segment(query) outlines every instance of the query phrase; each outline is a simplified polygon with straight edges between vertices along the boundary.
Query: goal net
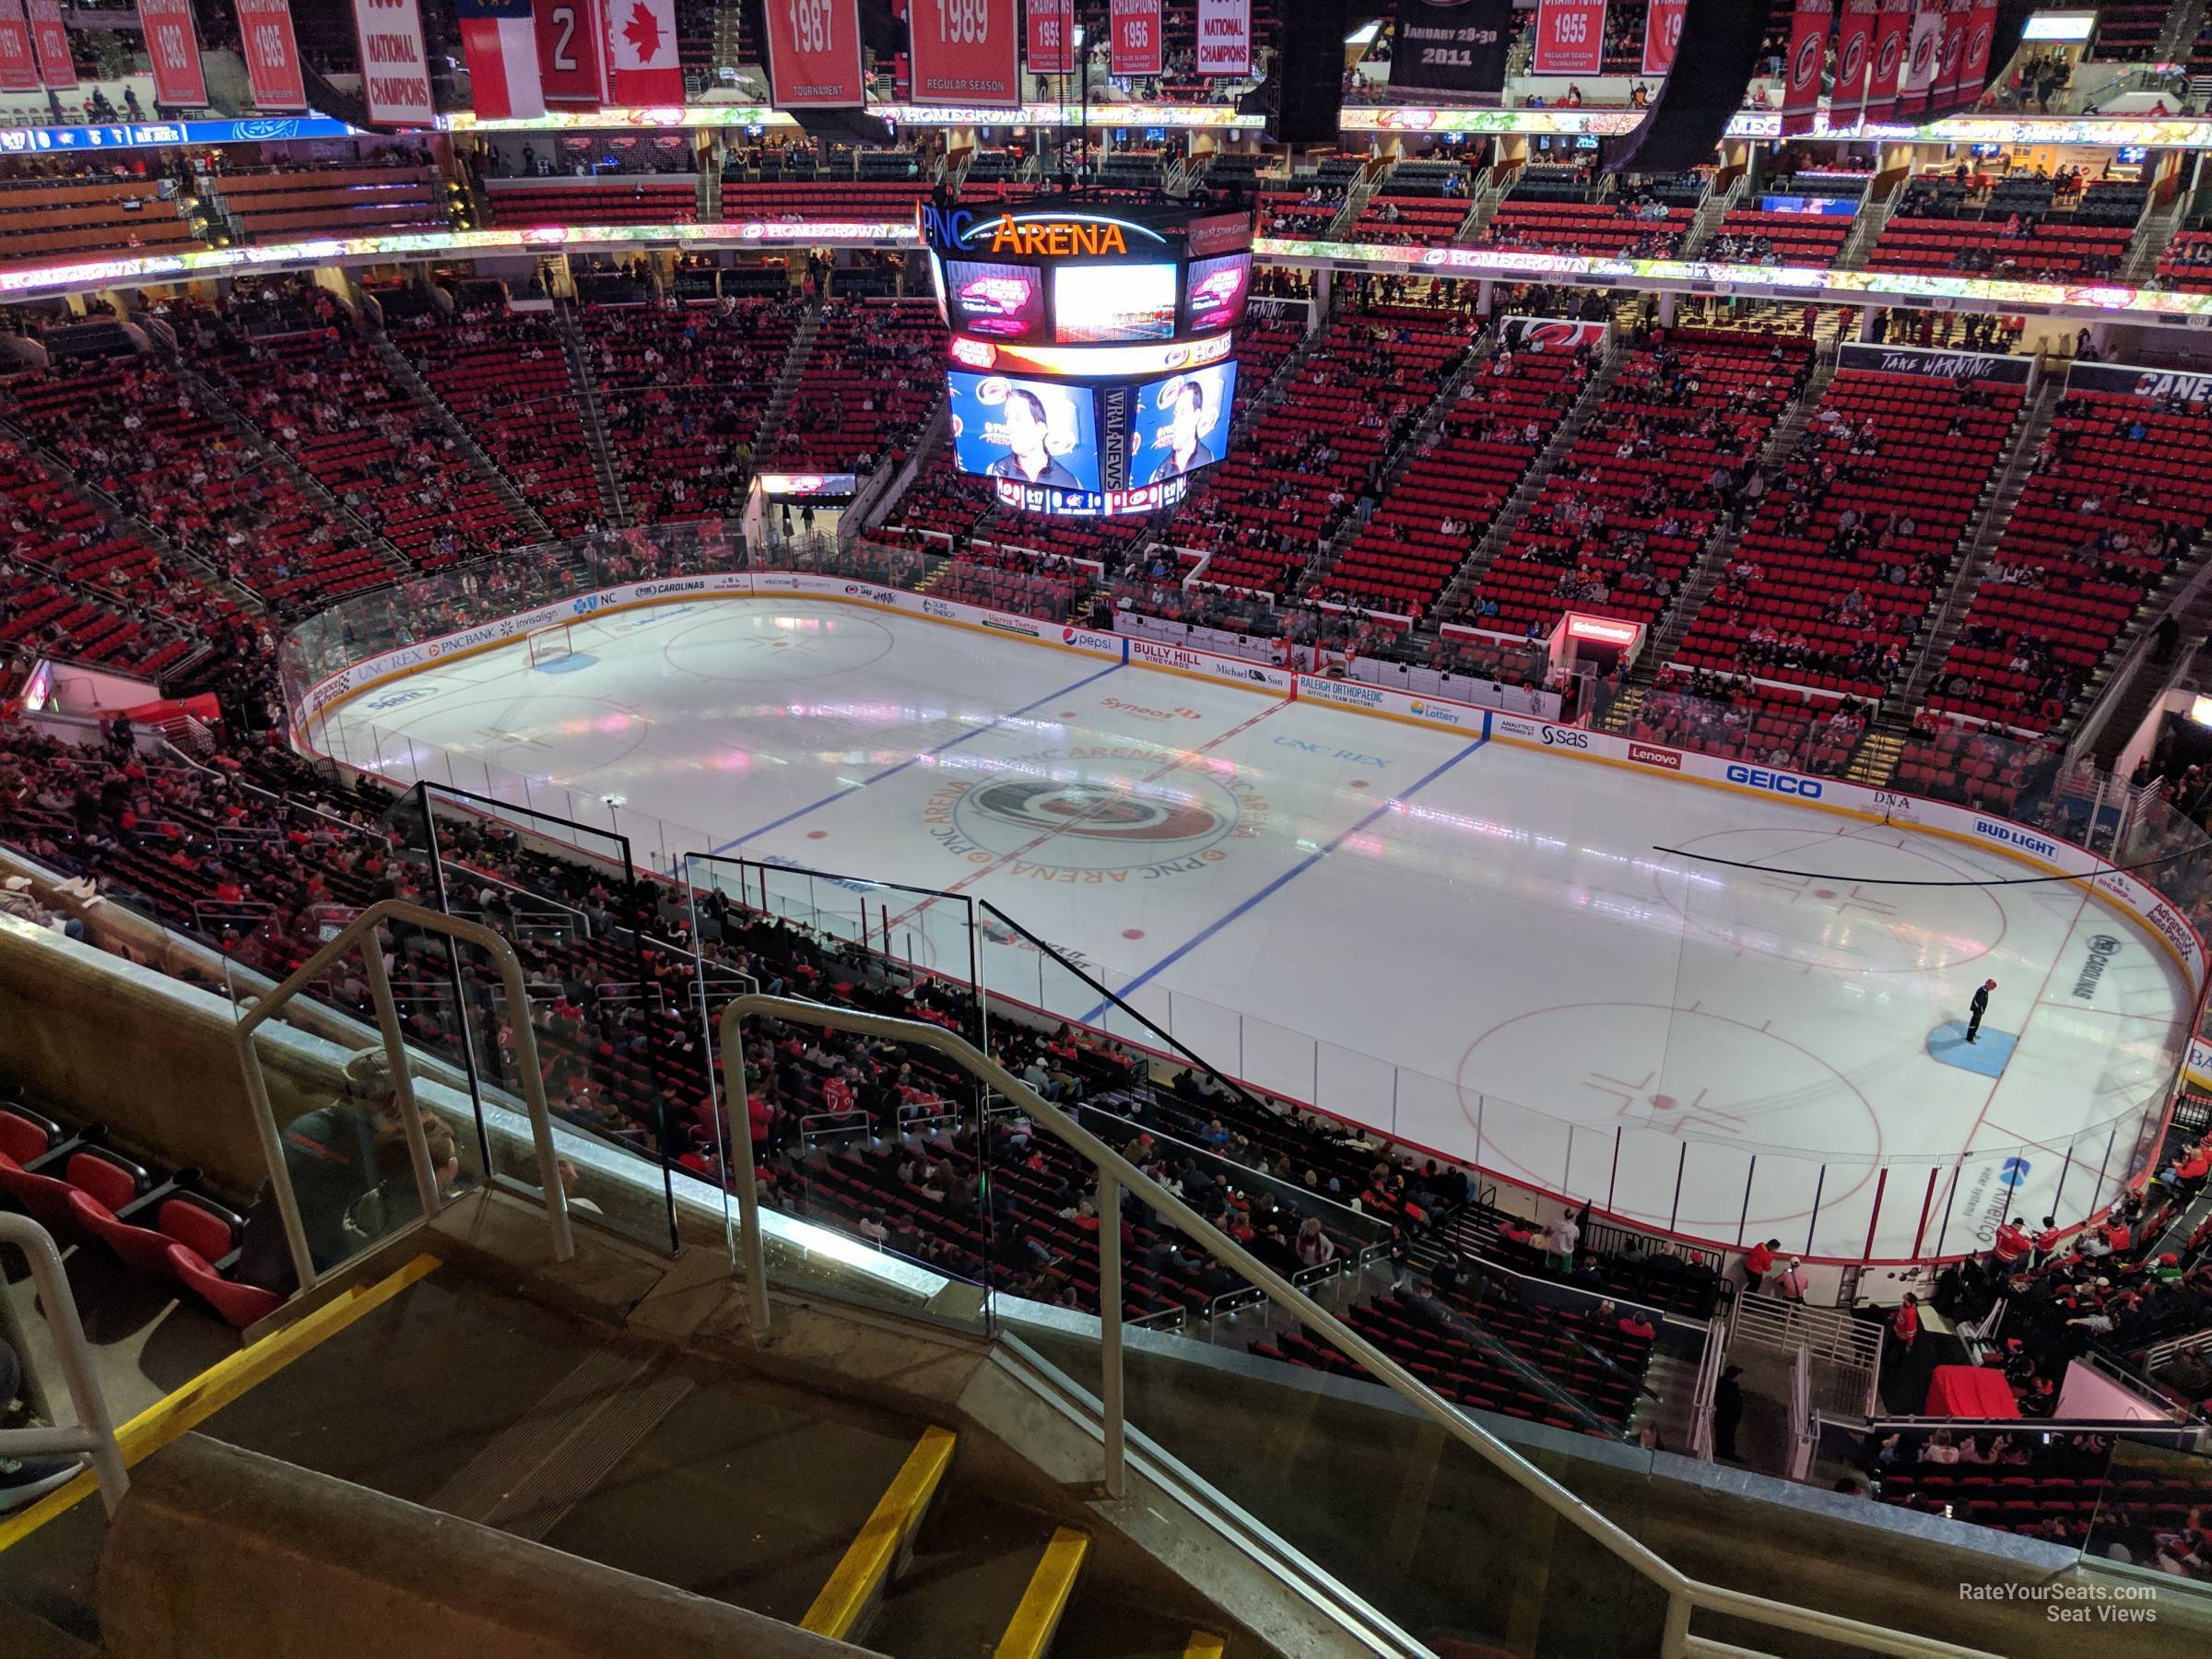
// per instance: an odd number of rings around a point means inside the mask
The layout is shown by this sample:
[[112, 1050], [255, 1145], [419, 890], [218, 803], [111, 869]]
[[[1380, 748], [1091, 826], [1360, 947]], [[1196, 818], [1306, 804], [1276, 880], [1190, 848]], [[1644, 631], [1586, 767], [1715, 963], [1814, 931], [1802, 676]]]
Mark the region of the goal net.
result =
[[537, 667], [574, 654], [570, 625], [563, 623], [531, 631], [526, 637], [529, 663], [532, 667]]

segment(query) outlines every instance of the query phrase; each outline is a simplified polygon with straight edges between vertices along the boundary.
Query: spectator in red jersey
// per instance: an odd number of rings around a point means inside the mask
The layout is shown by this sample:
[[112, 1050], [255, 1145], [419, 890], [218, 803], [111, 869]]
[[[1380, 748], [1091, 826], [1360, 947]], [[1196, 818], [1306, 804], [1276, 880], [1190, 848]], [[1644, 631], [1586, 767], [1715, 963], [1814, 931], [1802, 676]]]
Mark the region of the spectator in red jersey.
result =
[[2025, 1229], [2017, 1218], [2008, 1217], [2000, 1227], [1994, 1241], [1991, 1254], [1992, 1262], [2002, 1277], [2008, 1277], [2022, 1261], [2030, 1248], [2030, 1240]]
[[1919, 1333], [1918, 1297], [1909, 1291], [1890, 1320], [1890, 1333], [1896, 1353], [1909, 1354]]
[[1780, 1243], [1779, 1240], [1769, 1240], [1763, 1243], [1754, 1245], [1743, 1258], [1744, 1294], [1758, 1295], [1765, 1277], [1772, 1271]]

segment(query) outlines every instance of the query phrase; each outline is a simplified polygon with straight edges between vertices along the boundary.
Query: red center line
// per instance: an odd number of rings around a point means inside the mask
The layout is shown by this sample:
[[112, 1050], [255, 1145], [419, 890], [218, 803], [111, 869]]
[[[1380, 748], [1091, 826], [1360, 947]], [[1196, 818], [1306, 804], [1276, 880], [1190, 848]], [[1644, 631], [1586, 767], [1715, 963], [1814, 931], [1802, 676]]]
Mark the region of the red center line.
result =
[[[1023, 857], [1053, 838], [1077, 827], [1113, 803], [1111, 797], [1046, 830], [1017, 849], [973, 869], [941, 892], [881, 924], [886, 932], [923, 913], [940, 899], [957, 894], [989, 875]], [[1135, 787], [1141, 789], [1177, 770], [1292, 704], [1288, 698], [1214, 736], [1199, 747], [1179, 753], [1165, 765], [1139, 781]]]

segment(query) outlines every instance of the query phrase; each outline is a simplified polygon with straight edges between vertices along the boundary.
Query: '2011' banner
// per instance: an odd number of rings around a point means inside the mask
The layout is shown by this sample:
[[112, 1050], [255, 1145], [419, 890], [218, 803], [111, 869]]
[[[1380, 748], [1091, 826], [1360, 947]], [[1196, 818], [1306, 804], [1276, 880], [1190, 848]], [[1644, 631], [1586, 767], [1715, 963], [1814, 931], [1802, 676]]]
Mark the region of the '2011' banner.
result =
[[1019, 48], [1015, 0], [909, 0], [912, 94], [915, 102], [1011, 107], [1021, 103]]

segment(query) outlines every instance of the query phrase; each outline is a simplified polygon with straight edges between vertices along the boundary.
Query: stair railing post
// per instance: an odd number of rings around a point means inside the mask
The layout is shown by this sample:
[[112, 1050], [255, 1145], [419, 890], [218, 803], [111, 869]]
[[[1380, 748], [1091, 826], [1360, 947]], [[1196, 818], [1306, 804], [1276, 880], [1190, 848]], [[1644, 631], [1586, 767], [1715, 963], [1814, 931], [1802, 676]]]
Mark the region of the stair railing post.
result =
[[1101, 1369], [1101, 1411], [1104, 1459], [1102, 1483], [1109, 1497], [1118, 1499], [1124, 1495], [1125, 1475], [1123, 1349], [1124, 1301], [1122, 1283], [1121, 1188], [1113, 1175], [1102, 1170], [1099, 1173], [1099, 1232], [1100, 1250]]
[[749, 1091], [745, 1065], [741, 1021], [724, 1021], [724, 1064], [725, 1094], [734, 1096], [735, 1109], [731, 1115], [731, 1139], [742, 1141], [735, 1148], [735, 1187], [739, 1209], [738, 1264], [746, 1281], [751, 1333], [756, 1343], [765, 1339], [770, 1322], [765, 1261], [749, 1107]]

